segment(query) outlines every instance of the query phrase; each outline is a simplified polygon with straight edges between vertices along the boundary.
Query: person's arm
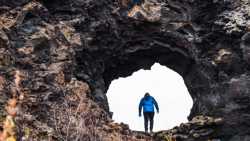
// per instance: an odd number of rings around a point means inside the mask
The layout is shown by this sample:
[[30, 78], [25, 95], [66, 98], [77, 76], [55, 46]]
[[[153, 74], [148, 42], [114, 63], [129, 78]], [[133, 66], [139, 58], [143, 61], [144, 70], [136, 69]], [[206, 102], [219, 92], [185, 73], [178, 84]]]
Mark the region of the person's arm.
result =
[[142, 98], [139, 104], [139, 116], [141, 116], [141, 112], [143, 104], [143, 100]]
[[159, 109], [158, 104], [154, 98], [153, 97], [153, 102], [156, 108], [158, 113], [159, 113]]

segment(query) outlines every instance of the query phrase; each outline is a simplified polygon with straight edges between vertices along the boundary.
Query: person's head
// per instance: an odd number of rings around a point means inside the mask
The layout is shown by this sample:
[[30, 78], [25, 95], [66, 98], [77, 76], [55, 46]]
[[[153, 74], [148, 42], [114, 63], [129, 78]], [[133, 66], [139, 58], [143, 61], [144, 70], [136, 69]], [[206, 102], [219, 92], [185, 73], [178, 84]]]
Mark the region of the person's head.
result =
[[147, 91], [144, 96], [145, 97], [151, 96], [150, 95]]

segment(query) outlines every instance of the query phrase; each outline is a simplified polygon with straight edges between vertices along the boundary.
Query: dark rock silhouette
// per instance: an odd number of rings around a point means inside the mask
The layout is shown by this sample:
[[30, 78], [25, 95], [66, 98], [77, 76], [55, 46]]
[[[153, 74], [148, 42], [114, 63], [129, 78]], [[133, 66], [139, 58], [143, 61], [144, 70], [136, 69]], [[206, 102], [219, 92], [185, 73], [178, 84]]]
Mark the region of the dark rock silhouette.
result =
[[[37, 1], [25, 0], [0, 0], [0, 114], [1, 126], [4, 130], [3, 122], [8, 113], [5, 109], [8, 99], [14, 99], [18, 101], [17, 106], [18, 110], [15, 116], [15, 129], [14, 136], [19, 140], [68, 140], [95, 141], [126, 140], [130, 141], [147, 140], [224, 141], [250, 141], [250, 77], [249, 73], [250, 57], [250, 37], [249, 32], [250, 28], [250, 3], [246, 0], [162, 0], [156, 2], [161, 4], [160, 19], [147, 22], [147, 18], [131, 18], [126, 15], [127, 9], [117, 0], [41, 0]], [[125, 77], [140, 69], [148, 69], [156, 62], [173, 69], [183, 77], [194, 102], [193, 108], [189, 117], [190, 122], [168, 131], [162, 131], [151, 136], [131, 130], [126, 125], [113, 123], [105, 94], [112, 80], [121, 77]], [[17, 85], [17, 71], [20, 84]], [[4, 137], [1, 132], [0, 137]]]

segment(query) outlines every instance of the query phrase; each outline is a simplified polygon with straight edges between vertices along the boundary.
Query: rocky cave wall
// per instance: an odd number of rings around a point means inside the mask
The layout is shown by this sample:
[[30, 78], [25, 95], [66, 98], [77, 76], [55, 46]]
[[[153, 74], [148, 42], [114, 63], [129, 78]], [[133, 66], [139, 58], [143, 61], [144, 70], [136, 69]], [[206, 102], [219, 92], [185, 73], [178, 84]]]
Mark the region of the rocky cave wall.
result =
[[[156, 62], [171, 68], [183, 76], [194, 103], [189, 119], [191, 120], [189, 126], [184, 129], [184, 125], [177, 128], [173, 134], [186, 141], [203, 140], [240, 141], [249, 140], [250, 128], [250, 97], [249, 54], [250, 36], [249, 32], [250, 4], [247, 0], [226, 0], [222, 1], [214, 0], [157, 0], [162, 3], [161, 18], [158, 22], [148, 22], [144, 20], [134, 20], [126, 16], [126, 8], [121, 6], [118, 0], [42, 0], [38, 1], [22, 0], [0, 0], [0, 54], [0, 101], [1, 123], [7, 114], [5, 107], [8, 100], [13, 97], [18, 100], [17, 108], [15, 134], [18, 139], [45, 140], [149, 140], [164, 140], [156, 134], [152, 137], [129, 130], [127, 126], [113, 123], [110, 117], [107, 100], [105, 94], [112, 80], [121, 77], [125, 77], [142, 68], [147, 69]], [[219, 125], [215, 125], [207, 119], [199, 121], [199, 115], [221, 118], [224, 122]], [[170, 136], [167, 130], [164, 136]], [[199, 124], [195, 124], [198, 118]]]

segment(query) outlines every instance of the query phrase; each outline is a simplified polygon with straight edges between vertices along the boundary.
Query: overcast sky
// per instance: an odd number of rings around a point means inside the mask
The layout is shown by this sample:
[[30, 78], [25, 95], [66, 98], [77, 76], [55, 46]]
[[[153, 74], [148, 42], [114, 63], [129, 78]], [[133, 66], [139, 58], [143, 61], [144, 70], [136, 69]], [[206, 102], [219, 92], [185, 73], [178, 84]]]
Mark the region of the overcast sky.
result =
[[160, 113], [155, 115], [154, 121], [155, 119], [154, 131], [164, 130], [172, 128], [182, 123], [187, 121], [187, 117], [189, 114], [193, 103], [181, 76], [172, 70], [157, 63], [152, 66], [151, 70], [141, 70], [134, 72], [131, 76], [124, 78], [120, 78], [112, 82], [107, 93], [110, 109], [113, 113], [113, 119], [117, 122], [122, 122], [128, 124], [131, 129], [135, 130], [144, 131], [143, 118], [138, 116], [138, 106], [141, 98], [144, 96], [145, 92], [149, 92], [157, 101], [160, 109]]

